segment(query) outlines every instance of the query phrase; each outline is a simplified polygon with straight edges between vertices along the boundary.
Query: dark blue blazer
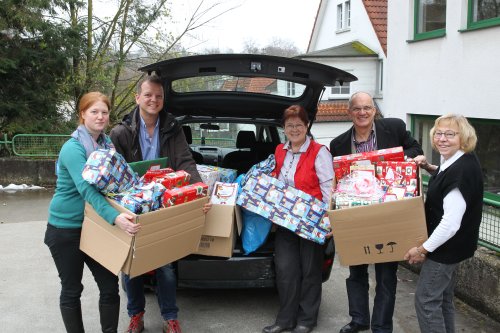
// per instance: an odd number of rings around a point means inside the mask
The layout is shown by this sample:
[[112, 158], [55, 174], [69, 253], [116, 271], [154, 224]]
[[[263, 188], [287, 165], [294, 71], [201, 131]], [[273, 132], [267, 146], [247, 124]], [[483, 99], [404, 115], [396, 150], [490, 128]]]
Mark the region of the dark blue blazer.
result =
[[[415, 157], [424, 153], [420, 145], [410, 134], [406, 129], [406, 125], [401, 119], [395, 118], [384, 118], [375, 120], [375, 122], [377, 149], [393, 148], [394, 147], [402, 146], [406, 157]], [[350, 128], [350, 129], [332, 140], [330, 144], [330, 151], [333, 156], [347, 155], [352, 153], [351, 148], [351, 135], [353, 127]]]

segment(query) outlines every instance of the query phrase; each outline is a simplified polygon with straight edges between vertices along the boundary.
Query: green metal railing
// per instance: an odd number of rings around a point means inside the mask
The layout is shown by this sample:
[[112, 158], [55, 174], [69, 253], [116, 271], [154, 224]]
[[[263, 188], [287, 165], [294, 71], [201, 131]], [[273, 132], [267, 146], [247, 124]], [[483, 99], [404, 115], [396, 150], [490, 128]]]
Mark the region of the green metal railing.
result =
[[8, 141], [6, 135], [4, 136], [4, 140], [0, 142], [0, 149], [2, 149], [2, 143], [8, 152], [17, 156], [26, 157], [57, 157], [62, 146], [66, 142], [70, 136], [69, 135], [49, 134], [18, 134], [13, 137], [11, 141]]

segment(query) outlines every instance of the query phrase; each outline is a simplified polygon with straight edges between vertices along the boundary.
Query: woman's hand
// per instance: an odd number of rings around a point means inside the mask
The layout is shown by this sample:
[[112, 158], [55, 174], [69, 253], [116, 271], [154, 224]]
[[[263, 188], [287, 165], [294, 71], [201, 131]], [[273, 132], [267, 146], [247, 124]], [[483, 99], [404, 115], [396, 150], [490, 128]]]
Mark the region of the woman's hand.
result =
[[212, 207], [212, 203], [208, 202], [209, 203], [204, 204], [203, 208], [203, 212], [206, 214], [210, 209]]
[[437, 168], [438, 167], [429, 163], [424, 155], [419, 155], [414, 158], [413, 159], [417, 166], [429, 172], [435, 171]]
[[116, 218], [114, 222], [117, 225], [130, 236], [133, 236], [140, 230], [141, 226], [140, 224], [132, 222], [134, 217], [131, 215], [124, 213], [120, 213]]
[[420, 249], [419, 251], [418, 247], [413, 247], [405, 254], [404, 259], [405, 261], [406, 259], [409, 263], [410, 264], [422, 263], [426, 258], [426, 254], [424, 254]]

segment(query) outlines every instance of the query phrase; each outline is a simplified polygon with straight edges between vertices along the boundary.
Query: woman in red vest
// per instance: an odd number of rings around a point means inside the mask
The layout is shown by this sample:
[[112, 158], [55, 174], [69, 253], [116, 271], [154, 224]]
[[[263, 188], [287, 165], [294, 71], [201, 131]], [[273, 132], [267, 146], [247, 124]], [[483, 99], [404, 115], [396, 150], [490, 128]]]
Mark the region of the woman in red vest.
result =
[[[276, 333], [293, 329], [292, 333], [310, 333], [316, 325], [321, 300], [322, 284], [321, 272], [323, 256], [323, 250], [322, 245], [300, 237], [293, 232], [283, 227], [278, 227], [275, 239], [275, 259], [276, 281], [280, 302], [280, 308], [275, 323], [262, 329], [264, 333]], [[283, 144], [278, 145], [275, 152], [276, 166], [275, 172], [278, 179], [327, 203], [330, 197], [333, 175], [333, 167], [331, 155], [326, 147], [315, 142], [308, 134], [309, 119], [305, 109], [298, 105], [292, 105], [284, 111], [283, 120], [287, 142]]]

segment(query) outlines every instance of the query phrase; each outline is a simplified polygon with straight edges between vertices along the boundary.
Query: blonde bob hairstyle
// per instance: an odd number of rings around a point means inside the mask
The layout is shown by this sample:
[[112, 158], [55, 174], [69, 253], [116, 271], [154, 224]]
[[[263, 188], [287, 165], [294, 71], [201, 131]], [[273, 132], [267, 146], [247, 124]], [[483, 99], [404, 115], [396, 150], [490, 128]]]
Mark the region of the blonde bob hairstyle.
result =
[[84, 124], [83, 113], [94, 104], [99, 101], [101, 101], [107, 105], [108, 111], [110, 110], [111, 106], [109, 98], [105, 95], [100, 92], [91, 92], [84, 94], [81, 98], [78, 105], [79, 115], [79, 124]]
[[466, 153], [472, 152], [476, 148], [477, 138], [475, 130], [465, 117], [461, 115], [453, 114], [446, 114], [436, 119], [434, 125], [430, 131], [430, 140], [432, 144], [433, 149], [437, 150], [434, 138], [434, 134], [438, 126], [452, 126], [458, 128], [458, 134], [460, 141], [460, 149]]

